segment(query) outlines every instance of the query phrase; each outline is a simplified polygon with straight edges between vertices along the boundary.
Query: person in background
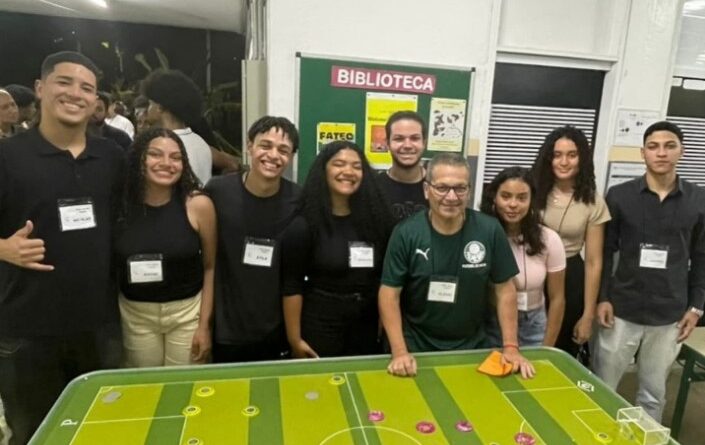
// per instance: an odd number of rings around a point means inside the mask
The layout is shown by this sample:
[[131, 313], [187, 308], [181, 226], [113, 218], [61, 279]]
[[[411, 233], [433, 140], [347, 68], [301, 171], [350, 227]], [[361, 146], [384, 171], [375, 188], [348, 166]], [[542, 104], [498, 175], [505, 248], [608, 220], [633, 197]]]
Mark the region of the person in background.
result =
[[105, 119], [105, 123], [113, 127], [123, 131], [132, 139], [135, 137], [135, 128], [133, 123], [127, 117], [127, 109], [125, 105], [122, 101], [116, 101], [111, 103], [108, 101], [109, 105], [106, 109], [107, 115]]
[[128, 165], [123, 210], [117, 229], [115, 248], [121, 294], [119, 300], [127, 367], [178, 365], [206, 362], [211, 349], [214, 274], [216, 251], [216, 221], [214, 205], [208, 196], [200, 192], [198, 183], [190, 167], [183, 143], [175, 133], [168, 129], [154, 128], [139, 134], [128, 154]]
[[22, 85], [14, 84], [10, 84], [5, 87], [5, 89], [14, 99], [19, 111], [19, 120], [18, 124], [21, 128], [26, 130], [36, 125], [37, 116], [36, 97], [32, 89]]
[[[591, 336], [595, 313], [602, 269], [604, 233], [605, 223], [611, 218], [604, 200], [596, 191], [593, 157], [587, 138], [581, 130], [571, 126], [563, 126], [555, 129], [546, 136], [532, 168], [536, 189], [536, 203], [542, 214], [542, 223], [559, 234], [564, 245], [567, 261], [565, 276], [565, 308], [562, 326], [555, 346], [576, 357], [580, 351], [585, 355], [581, 359], [586, 360], [587, 348], [583, 347]], [[584, 262], [580, 252], [584, 247], [585, 253]]]
[[679, 177], [676, 171], [677, 165], [684, 152], [682, 130], [667, 120], [650, 125], [644, 133], [641, 153], [646, 166], [646, 175], [610, 188], [606, 198], [612, 217], [608, 224], [604, 252], [604, 269], [597, 315], [599, 324], [594, 364], [595, 373], [614, 389], [637, 353], [638, 381], [636, 403], [660, 423], [665, 403], [666, 381], [683, 342], [692, 333], [702, 315], [705, 302], [705, 190]]
[[18, 108], [13, 98], [10, 93], [3, 89], [0, 89], [0, 138], [6, 138], [15, 134], [15, 127], [19, 120], [19, 115]]
[[107, 93], [99, 91], [97, 100], [95, 110], [89, 122], [88, 131], [95, 136], [107, 138], [113, 140], [124, 149], [127, 150], [132, 142], [132, 141], [129, 135], [123, 131], [109, 125], [105, 123], [106, 110], [110, 105], [110, 98]]
[[385, 124], [387, 143], [392, 159], [392, 166], [386, 171], [380, 173], [377, 177], [379, 183], [389, 199], [393, 214], [398, 222], [421, 210], [426, 210], [428, 206], [424, 193], [423, 185], [425, 172], [421, 160], [425, 150], [427, 138], [427, 127], [425, 122], [417, 112], [411, 111], [398, 111], [391, 115]]
[[205, 141], [188, 126], [188, 122], [196, 122], [201, 118], [203, 101], [201, 94], [196, 84], [181, 71], [158, 69], [149, 74], [142, 82], [142, 94], [150, 100], [146, 115], [146, 121], [152, 126], [158, 126], [172, 130], [180, 137], [185, 146], [192, 169], [201, 184], [205, 186], [212, 175], [212, 158], [211, 149]]
[[[564, 287], [566, 260], [563, 245], [558, 234], [551, 229], [540, 224], [540, 217], [533, 198], [535, 191], [529, 170], [518, 167], [510, 167], [501, 171], [484, 190], [481, 206], [481, 211], [498, 219], [504, 228], [520, 272], [513, 279], [517, 294], [518, 320], [518, 338], [520, 346], [554, 346], [562, 323], [564, 304]], [[501, 346], [501, 331], [496, 314], [490, 314], [487, 326], [488, 338], [492, 347]], [[550, 304], [547, 314], [545, 306], [545, 286]]]
[[297, 358], [366, 355], [381, 352], [378, 341], [379, 322], [376, 297], [379, 286], [382, 263], [389, 235], [395, 222], [385, 198], [363, 153], [356, 144], [346, 141], [335, 141], [326, 145], [317, 157], [310, 169], [302, 193], [300, 214], [284, 232], [282, 270], [284, 281], [282, 292], [284, 296], [283, 304], [287, 335], [293, 356]]

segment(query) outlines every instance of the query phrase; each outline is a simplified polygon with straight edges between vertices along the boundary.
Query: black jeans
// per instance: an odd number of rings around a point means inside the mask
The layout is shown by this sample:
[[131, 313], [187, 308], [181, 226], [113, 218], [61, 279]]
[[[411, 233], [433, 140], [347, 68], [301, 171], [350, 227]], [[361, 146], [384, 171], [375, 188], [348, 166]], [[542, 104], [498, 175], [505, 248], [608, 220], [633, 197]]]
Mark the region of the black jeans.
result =
[[332, 293], [318, 289], [310, 289], [304, 294], [301, 321], [301, 328], [302, 338], [322, 357], [328, 357], [358, 355], [368, 355], [382, 353], [378, 337], [379, 326], [376, 295], [359, 293], [347, 294]]
[[59, 337], [15, 338], [0, 338], [0, 392], [5, 408], [7, 422], [13, 434], [9, 445], [23, 445], [27, 443], [66, 385], [77, 376], [100, 368], [103, 361], [100, 354], [103, 338], [93, 331]]
[[259, 342], [240, 345], [234, 345], [214, 342], [212, 351], [213, 363], [226, 363], [247, 362], [271, 360], [283, 359], [289, 357], [289, 348], [284, 327], [282, 326], [264, 336]]
[[[565, 310], [562, 325], [556, 343], [556, 347], [563, 350], [575, 358], [582, 347], [573, 341], [573, 330], [577, 322], [582, 316], [584, 308], [584, 285], [585, 281], [584, 262], [580, 255], [578, 254], [567, 259], [565, 278]], [[587, 347], [583, 350], [587, 351]]]

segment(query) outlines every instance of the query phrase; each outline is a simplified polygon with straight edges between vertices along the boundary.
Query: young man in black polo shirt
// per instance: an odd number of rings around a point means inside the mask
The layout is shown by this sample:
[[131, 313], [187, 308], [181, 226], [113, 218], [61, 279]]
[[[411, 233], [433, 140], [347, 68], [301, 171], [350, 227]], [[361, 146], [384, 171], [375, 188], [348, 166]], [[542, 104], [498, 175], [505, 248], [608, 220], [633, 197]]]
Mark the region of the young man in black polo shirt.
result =
[[[666, 381], [672, 365], [679, 352], [681, 343], [691, 334], [703, 312], [705, 301], [705, 190], [678, 177], [676, 173], [677, 164], [683, 153], [683, 134], [675, 124], [662, 120], [647, 128], [641, 153], [646, 165], [646, 172], [644, 176], [611, 188], [605, 198], [613, 219], [607, 223], [602, 282], [597, 313], [600, 326], [595, 353], [594, 371], [609, 385], [615, 388], [638, 349], [639, 385], [635, 402], [660, 423], [665, 402]], [[619, 254], [617, 266], [613, 268], [615, 252]]]
[[263, 116], [248, 129], [248, 150], [250, 157], [250, 170], [244, 174], [239, 173], [213, 178], [205, 189], [214, 202], [218, 220], [218, 249], [215, 279], [214, 330], [213, 358], [215, 362], [237, 362], [276, 359], [285, 355], [288, 348], [283, 322], [280, 283], [280, 235], [293, 216], [300, 187], [281, 177], [298, 147], [298, 131], [287, 118]]
[[426, 147], [427, 135], [427, 126], [419, 114], [413, 111], [399, 111], [391, 115], [385, 126], [387, 141], [393, 163], [390, 169], [379, 174], [378, 179], [392, 206], [392, 212], [395, 218], [400, 221], [419, 211], [427, 209], [428, 205], [424, 195], [423, 182], [425, 172], [421, 163], [421, 159]]
[[42, 64], [41, 79], [36, 82], [36, 93], [41, 102], [41, 121], [39, 126], [0, 143], [0, 395], [5, 403], [7, 420], [14, 434], [11, 441], [13, 445], [26, 443], [66, 384], [79, 374], [100, 368], [102, 350], [98, 340], [99, 330], [108, 322], [117, 318], [117, 308], [111, 290], [110, 250], [111, 229], [124, 163], [122, 150], [111, 141], [86, 137], [86, 126], [95, 106], [98, 68], [89, 59], [78, 53], [62, 52], [48, 56]]

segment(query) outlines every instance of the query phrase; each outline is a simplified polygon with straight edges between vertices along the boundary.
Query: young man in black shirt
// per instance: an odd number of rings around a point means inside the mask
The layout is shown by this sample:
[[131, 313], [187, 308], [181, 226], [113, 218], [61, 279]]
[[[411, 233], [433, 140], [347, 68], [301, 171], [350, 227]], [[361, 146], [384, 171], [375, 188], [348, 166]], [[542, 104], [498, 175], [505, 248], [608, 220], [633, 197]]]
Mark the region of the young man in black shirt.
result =
[[80, 374], [98, 369], [105, 349], [100, 340], [101, 328], [117, 319], [116, 297], [112, 292], [110, 261], [112, 223], [118, 198], [124, 165], [122, 150], [112, 141], [86, 136], [86, 125], [95, 108], [98, 69], [89, 59], [79, 53], [61, 52], [47, 57], [42, 65], [41, 78], [36, 83], [36, 93], [41, 102], [41, 121], [39, 126], [0, 142], [0, 395], [5, 403], [7, 420], [14, 434], [10, 442], [14, 445], [26, 443], [67, 383]]
[[399, 111], [390, 116], [385, 126], [387, 142], [392, 158], [393, 163], [390, 169], [379, 174], [378, 178], [380, 185], [385, 192], [392, 206], [392, 213], [398, 222], [419, 211], [427, 209], [428, 205], [424, 196], [423, 183], [425, 172], [421, 162], [421, 158], [425, 150], [427, 138], [427, 126], [419, 114], [413, 111]]
[[127, 150], [133, 141], [128, 134], [124, 131], [109, 125], [105, 122], [107, 111], [110, 105], [110, 97], [106, 92], [99, 91], [95, 111], [89, 122], [88, 130], [90, 134], [112, 140], [124, 149]]
[[[639, 382], [636, 403], [660, 423], [665, 402], [666, 380], [683, 341], [691, 334], [703, 312], [705, 301], [705, 191], [677, 176], [676, 165], [683, 154], [683, 134], [675, 124], [663, 120], [647, 128], [641, 153], [646, 165], [645, 176], [610, 188], [606, 198], [612, 219], [607, 223], [605, 243], [603, 275], [597, 311], [599, 328], [594, 365], [596, 374], [615, 389], [638, 349]], [[615, 252], [619, 254], [617, 265], [613, 268]]]
[[298, 131], [287, 118], [263, 116], [248, 129], [249, 171], [213, 178], [205, 188], [215, 204], [218, 221], [218, 249], [215, 278], [214, 331], [213, 358], [215, 362], [237, 362], [276, 359], [286, 355], [287, 344], [282, 315], [280, 280], [280, 235], [293, 216], [300, 187], [281, 177], [298, 147]]

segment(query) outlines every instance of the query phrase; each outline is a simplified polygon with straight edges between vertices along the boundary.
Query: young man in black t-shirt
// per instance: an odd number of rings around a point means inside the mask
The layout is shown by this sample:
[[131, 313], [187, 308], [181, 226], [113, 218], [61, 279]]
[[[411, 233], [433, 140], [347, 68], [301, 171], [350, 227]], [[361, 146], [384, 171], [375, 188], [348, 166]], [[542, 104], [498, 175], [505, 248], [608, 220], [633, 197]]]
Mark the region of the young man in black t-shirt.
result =
[[41, 78], [36, 84], [37, 97], [41, 100], [41, 121], [39, 126], [0, 143], [0, 394], [5, 404], [8, 423], [13, 433], [11, 444], [23, 444], [27, 442], [66, 384], [78, 375], [101, 368], [106, 350], [100, 336], [106, 325], [117, 321], [117, 307], [110, 266], [111, 232], [124, 166], [123, 152], [113, 141], [86, 136], [86, 125], [95, 108], [98, 69], [88, 58], [76, 52], [60, 52], [47, 57], [42, 65]]
[[392, 206], [392, 212], [396, 219], [400, 221], [421, 210], [427, 209], [427, 202], [424, 196], [423, 181], [425, 173], [421, 160], [426, 146], [427, 136], [427, 126], [419, 114], [413, 111], [399, 111], [390, 116], [385, 126], [387, 142], [393, 161], [392, 167], [378, 176], [379, 184], [385, 192]]
[[300, 187], [281, 177], [298, 147], [298, 133], [294, 125], [287, 118], [263, 116], [248, 129], [249, 171], [213, 178], [205, 188], [215, 204], [218, 221], [218, 249], [215, 280], [214, 331], [213, 358], [215, 362], [234, 362], [276, 359], [286, 355], [288, 350], [282, 315], [280, 281], [280, 235], [293, 216]]

